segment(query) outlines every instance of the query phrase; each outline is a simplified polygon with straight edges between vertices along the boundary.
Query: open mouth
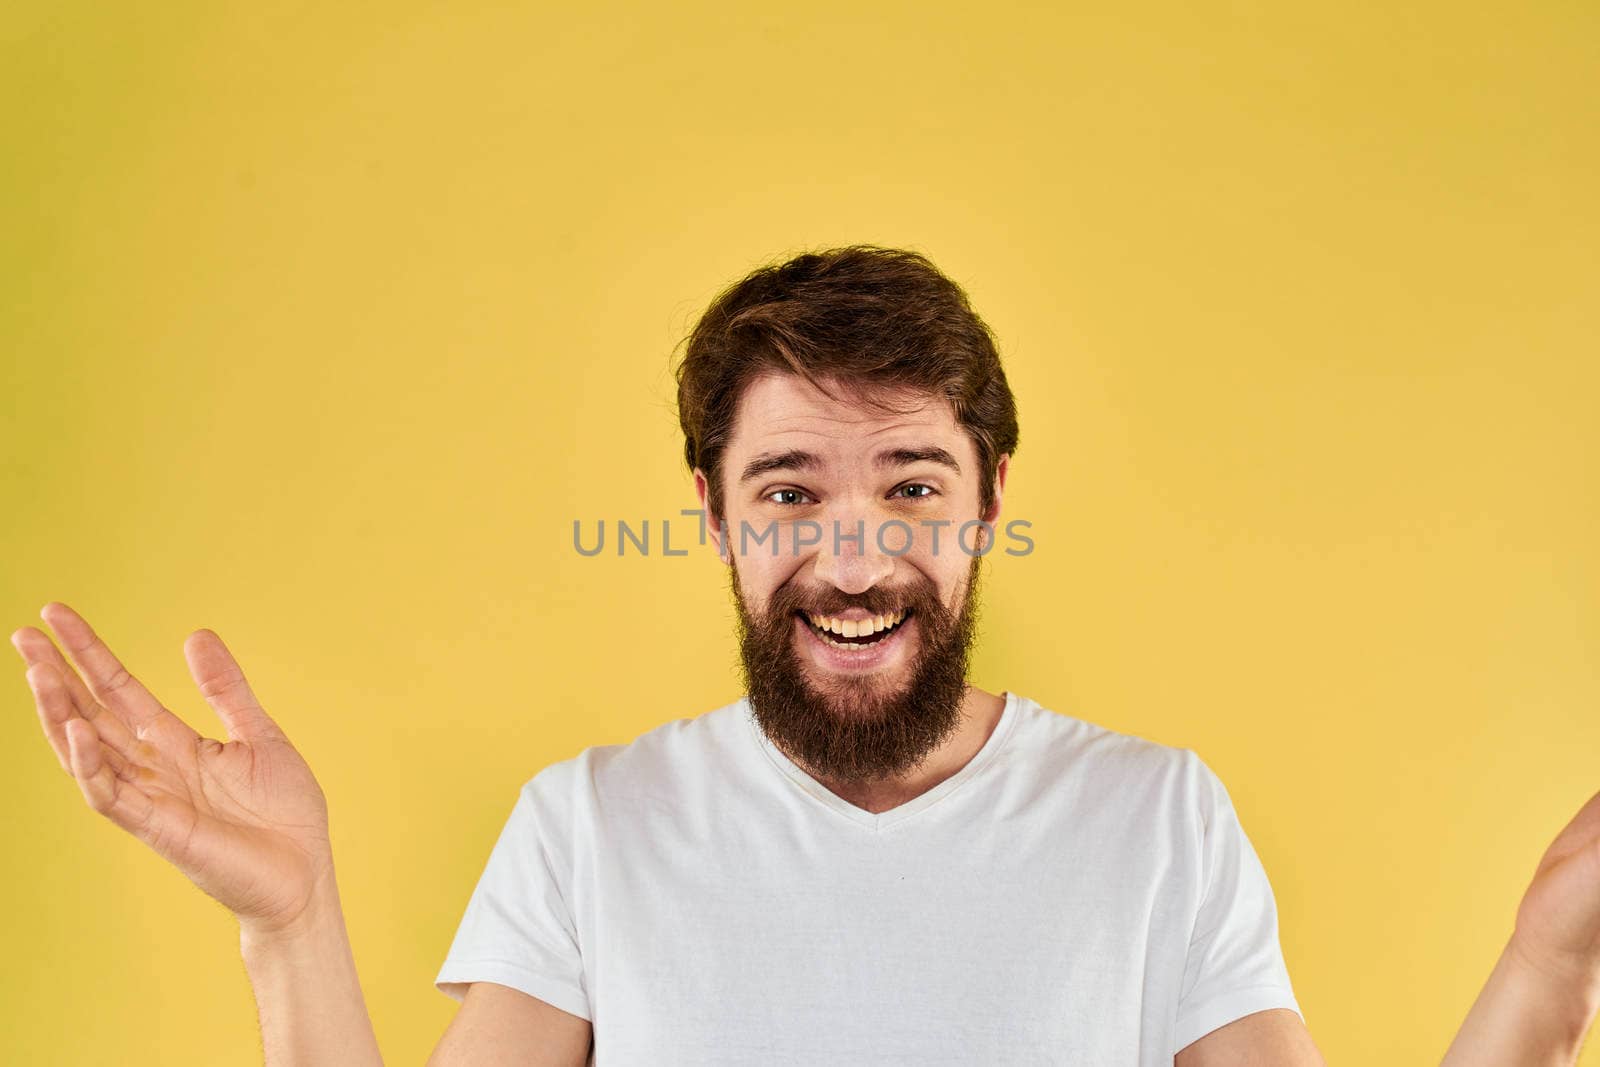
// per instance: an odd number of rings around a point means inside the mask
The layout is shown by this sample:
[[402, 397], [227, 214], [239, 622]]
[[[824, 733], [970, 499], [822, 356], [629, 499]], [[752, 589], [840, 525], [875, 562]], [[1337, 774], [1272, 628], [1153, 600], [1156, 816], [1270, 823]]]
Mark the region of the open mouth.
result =
[[798, 611], [797, 616], [810, 627], [814, 635], [825, 643], [837, 648], [852, 649], [865, 647], [881, 642], [892, 634], [912, 614], [908, 609], [870, 618], [855, 620], [843, 620], [835, 617]]

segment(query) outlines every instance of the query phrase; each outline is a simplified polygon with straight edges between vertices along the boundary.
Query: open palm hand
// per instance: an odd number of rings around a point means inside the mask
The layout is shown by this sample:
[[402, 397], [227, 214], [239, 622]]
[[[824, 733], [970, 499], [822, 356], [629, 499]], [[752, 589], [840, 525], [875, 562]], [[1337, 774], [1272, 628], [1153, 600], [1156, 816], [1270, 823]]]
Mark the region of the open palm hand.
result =
[[326, 801], [308, 765], [257, 701], [236, 661], [216, 634], [206, 629], [190, 634], [184, 649], [191, 676], [226, 728], [227, 742], [204, 737], [167, 709], [127, 671], [81, 616], [65, 605], [52, 602], [40, 612], [83, 676], [74, 671], [47, 635], [29, 626], [18, 630], [10, 638], [24, 660], [44, 731], [64, 770], [75, 778], [89, 806], [148, 845], [245, 922], [266, 930], [289, 926], [305, 911], [320, 883], [332, 877]]

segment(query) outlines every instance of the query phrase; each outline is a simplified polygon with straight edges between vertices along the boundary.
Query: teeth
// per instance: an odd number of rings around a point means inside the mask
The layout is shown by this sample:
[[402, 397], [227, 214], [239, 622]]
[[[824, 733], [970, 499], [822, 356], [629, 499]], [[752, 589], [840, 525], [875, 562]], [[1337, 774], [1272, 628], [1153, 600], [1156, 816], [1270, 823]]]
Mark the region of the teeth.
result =
[[848, 644], [833, 640], [829, 637], [822, 637], [821, 640], [834, 648], [854, 653], [863, 653], [871, 646], [856, 644]]
[[817, 629], [846, 637], [855, 637], [866, 636], [889, 629], [899, 624], [904, 618], [904, 611], [898, 611], [862, 620], [844, 620], [807, 612], [807, 617]]

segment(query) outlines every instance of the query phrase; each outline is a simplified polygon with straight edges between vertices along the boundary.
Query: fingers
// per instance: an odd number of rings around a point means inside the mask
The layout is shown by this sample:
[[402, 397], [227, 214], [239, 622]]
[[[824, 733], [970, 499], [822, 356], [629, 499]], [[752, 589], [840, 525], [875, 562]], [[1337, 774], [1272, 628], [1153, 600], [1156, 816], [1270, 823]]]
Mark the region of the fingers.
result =
[[77, 673], [65, 660], [50, 637], [33, 627], [24, 627], [13, 633], [11, 641], [25, 662], [31, 666], [40, 663], [46, 663], [52, 666], [65, 685], [70, 700], [79, 716], [92, 721], [106, 710], [96, 701]]
[[[45, 736], [65, 773], [71, 773], [65, 723], [74, 718], [83, 719], [78, 702], [74, 700], [69, 685], [55, 665], [41, 658], [32, 658], [25, 676], [34, 697], [38, 713]], [[114, 716], [100, 712], [97, 720], [100, 724], [97, 732], [110, 747], [115, 769], [134, 755], [136, 742], [128, 728]], [[13, 643], [22, 646], [17, 635], [13, 635]], [[48, 639], [38, 634], [39, 640], [49, 645]], [[68, 667], [68, 677], [77, 680]], [[90, 699], [89, 705], [100, 711]]]
[[64, 729], [68, 747], [70, 768], [89, 806], [123, 828], [143, 839], [147, 836], [154, 808], [151, 799], [127, 783], [137, 772], [131, 764], [123, 764], [124, 772], [119, 776], [106, 756], [110, 753], [102, 744], [92, 725], [85, 720], [74, 718], [66, 722]]
[[63, 770], [71, 774], [65, 723], [76, 715], [63, 686], [51, 665], [41, 663], [30, 666], [25, 677], [34, 696], [38, 713], [45, 735]]
[[101, 704], [118, 712], [135, 731], [151, 724], [165, 714], [165, 710], [149, 691], [131, 675], [82, 617], [65, 604], [53, 601], [41, 610], [41, 616], [54, 632], [72, 660], [80, 669], [94, 698]]
[[217, 634], [206, 628], [190, 635], [185, 644], [185, 654], [191, 675], [204, 697], [222, 721], [230, 740], [275, 740], [283, 738], [283, 734], [255, 697], [239, 665]]

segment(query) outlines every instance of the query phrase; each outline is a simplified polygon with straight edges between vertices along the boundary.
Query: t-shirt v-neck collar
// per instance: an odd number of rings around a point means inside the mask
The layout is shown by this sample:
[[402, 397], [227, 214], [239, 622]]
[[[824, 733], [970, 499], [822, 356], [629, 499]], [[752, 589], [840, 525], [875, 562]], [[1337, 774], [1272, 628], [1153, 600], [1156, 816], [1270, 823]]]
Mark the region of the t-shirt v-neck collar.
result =
[[825, 787], [794, 762], [766, 736], [756, 719], [747, 695], [741, 699], [742, 714], [756, 743], [776, 769], [820, 804], [870, 830], [878, 831], [910, 818], [948, 796], [979, 774], [1004, 744], [1017, 716], [1015, 694], [1007, 690], [1004, 694], [1005, 703], [999, 720], [979, 751], [953, 775], [909, 801], [881, 813], [869, 812], [843, 799]]

